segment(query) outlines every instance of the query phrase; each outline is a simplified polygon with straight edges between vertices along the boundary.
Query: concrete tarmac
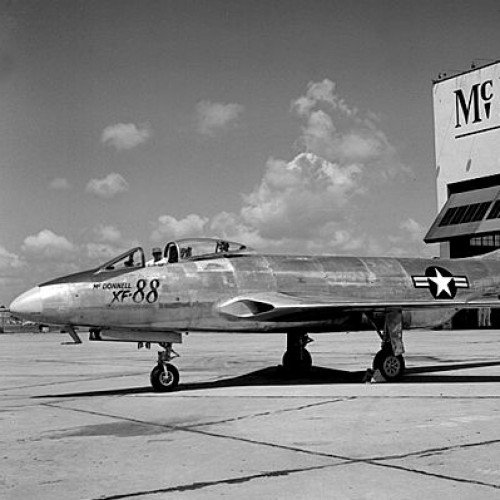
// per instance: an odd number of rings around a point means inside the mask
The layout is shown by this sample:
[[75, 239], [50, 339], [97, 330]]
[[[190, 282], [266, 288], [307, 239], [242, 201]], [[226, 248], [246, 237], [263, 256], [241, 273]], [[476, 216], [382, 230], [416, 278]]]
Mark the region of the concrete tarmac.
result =
[[500, 331], [412, 331], [405, 334], [407, 377], [399, 384], [362, 384], [363, 375], [379, 345], [376, 333], [318, 334], [310, 347], [315, 367], [310, 375], [299, 380], [288, 380], [277, 366], [285, 346], [285, 335], [190, 334], [178, 349], [182, 356], [176, 362], [181, 374], [181, 385], [175, 393], [154, 394], [149, 387], [149, 373], [155, 363], [156, 349], [138, 351], [133, 344], [86, 342], [82, 345], [60, 345], [70, 338], [60, 334], [32, 334], [0, 335], [0, 499], [122, 499], [192, 498], [383, 499], [481, 499], [500, 498]]

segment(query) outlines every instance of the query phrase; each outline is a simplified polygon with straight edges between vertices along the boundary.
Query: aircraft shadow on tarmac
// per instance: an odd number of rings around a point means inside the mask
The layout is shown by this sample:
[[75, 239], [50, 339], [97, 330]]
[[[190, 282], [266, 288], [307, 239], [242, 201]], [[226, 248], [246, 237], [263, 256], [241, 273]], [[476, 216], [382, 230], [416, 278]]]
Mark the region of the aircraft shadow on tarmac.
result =
[[[279, 385], [289, 386], [296, 385], [323, 384], [338, 384], [361, 383], [365, 381], [366, 371], [346, 371], [314, 366], [308, 374], [298, 377], [293, 377], [286, 373], [281, 366], [273, 366], [234, 377], [222, 379], [216, 381], [198, 382], [180, 384], [177, 392], [183, 392], [193, 390], [233, 387]], [[493, 366], [500, 366], [500, 361], [442, 364], [407, 368], [405, 378], [399, 383], [459, 383], [500, 382], [500, 375], [480, 375], [436, 374], [436, 372], [442, 372]], [[130, 388], [54, 394], [36, 396], [32, 399], [49, 398], [104, 396], [137, 394], [154, 392], [150, 386]]]

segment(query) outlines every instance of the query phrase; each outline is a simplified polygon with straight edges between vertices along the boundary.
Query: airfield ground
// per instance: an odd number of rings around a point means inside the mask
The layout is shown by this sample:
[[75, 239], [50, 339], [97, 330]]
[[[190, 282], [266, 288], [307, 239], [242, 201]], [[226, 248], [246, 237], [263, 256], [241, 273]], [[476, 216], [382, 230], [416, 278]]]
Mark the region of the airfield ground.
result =
[[223, 498], [270, 498], [469, 499], [500, 498], [500, 331], [408, 332], [406, 338], [408, 376], [399, 384], [363, 384], [361, 380], [379, 343], [374, 332], [318, 335], [310, 346], [316, 368], [309, 377], [294, 381], [284, 378], [277, 366], [284, 348], [285, 336], [190, 334], [178, 350], [183, 356], [176, 361], [181, 373], [180, 391], [160, 395], [150, 390], [148, 377], [156, 356], [155, 349], [137, 351], [133, 344], [97, 343], [64, 346], [60, 343], [70, 338], [60, 334], [34, 334], [0, 335], [0, 498], [13, 499]]

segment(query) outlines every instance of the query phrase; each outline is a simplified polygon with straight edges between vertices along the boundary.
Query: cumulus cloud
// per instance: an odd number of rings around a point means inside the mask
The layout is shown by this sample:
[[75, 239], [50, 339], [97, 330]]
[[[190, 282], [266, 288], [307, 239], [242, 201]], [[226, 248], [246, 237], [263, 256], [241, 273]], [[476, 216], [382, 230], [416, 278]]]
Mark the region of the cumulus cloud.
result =
[[98, 262], [101, 263], [124, 252], [129, 249], [137, 246], [141, 246], [140, 242], [134, 239], [129, 239], [124, 237], [119, 229], [112, 225], [100, 224], [94, 227], [90, 235], [93, 240], [88, 242], [81, 246], [81, 254], [83, 258], [90, 259], [89, 265], [94, 265]]
[[405, 232], [412, 241], [422, 241], [425, 233], [425, 228], [419, 223], [412, 218], [408, 218], [400, 224], [400, 228]]
[[242, 221], [257, 230], [260, 235], [266, 238], [309, 238], [317, 234], [324, 225], [342, 217], [344, 213], [342, 209], [351, 197], [363, 191], [360, 184], [361, 169], [357, 164], [343, 165], [330, 162], [310, 153], [298, 155], [293, 161], [287, 163], [281, 160], [269, 160], [266, 166], [266, 170], [261, 182], [253, 191], [243, 197], [244, 203], [241, 212]]
[[101, 179], [91, 179], [87, 185], [86, 191], [104, 199], [109, 199], [120, 193], [125, 192], [129, 190], [129, 184], [119, 173], [110, 173], [109, 175]]
[[101, 143], [112, 146], [117, 150], [126, 150], [131, 149], [147, 141], [151, 136], [151, 128], [147, 125], [140, 125], [138, 126], [132, 123], [120, 123], [108, 126], [103, 131], [101, 135]]
[[71, 186], [69, 182], [66, 178], [55, 178], [50, 182], [49, 186], [51, 189], [58, 190], [66, 190], [71, 189]]
[[106, 242], [115, 243], [121, 240], [122, 238], [121, 232], [115, 227], [111, 225], [105, 225], [101, 224], [94, 228], [94, 233], [98, 241], [102, 242]]
[[424, 257], [430, 257], [434, 255], [436, 249], [432, 246], [426, 245], [423, 240], [426, 230], [424, 226], [412, 218], [408, 218], [399, 223], [397, 234], [390, 234], [387, 239], [392, 244], [387, 253], [394, 256], [409, 256], [420, 255]]
[[[260, 249], [291, 252], [382, 254], [392, 250], [416, 248], [417, 235], [423, 228], [414, 220], [403, 221], [399, 229], [403, 235], [395, 246], [389, 236], [381, 240], [376, 233], [376, 229], [366, 226], [366, 212], [376, 209], [381, 190], [400, 172], [405, 170], [394, 147], [383, 130], [380, 118], [370, 111], [364, 111], [350, 104], [340, 96], [333, 81], [326, 79], [319, 82], [309, 82], [304, 94], [291, 102], [291, 111], [300, 122], [300, 135], [298, 143], [303, 151], [290, 161], [272, 158], [267, 161], [262, 177], [253, 190], [242, 195], [242, 204], [239, 210], [232, 212], [220, 212], [209, 219], [193, 214], [180, 221], [169, 215], [160, 217], [151, 237], [157, 241], [185, 236], [218, 236], [242, 242]], [[204, 101], [198, 105], [200, 133], [212, 134], [238, 116], [238, 111]], [[200, 117], [208, 117], [213, 110], [214, 119], [202, 121]]]
[[210, 219], [193, 214], [179, 220], [169, 215], [164, 215], [159, 218], [151, 237], [154, 242], [190, 236], [210, 236], [215, 235], [234, 240], [240, 240], [251, 246], [272, 248], [278, 250], [287, 246], [304, 250], [309, 242], [320, 239], [332, 245], [352, 248], [353, 238], [346, 238], [346, 232], [340, 232], [339, 222], [345, 218], [349, 211], [346, 205], [352, 196], [363, 193], [363, 189], [359, 182], [360, 168], [355, 164], [343, 166], [329, 162], [310, 153], [301, 154], [290, 162], [272, 159], [267, 162], [265, 173], [260, 183], [249, 193], [243, 195], [243, 203], [239, 213], [221, 212]]
[[326, 79], [321, 82], [310, 82], [307, 87], [306, 93], [291, 103], [291, 108], [297, 115], [303, 123], [301, 136], [299, 142], [306, 150], [330, 161], [342, 164], [357, 163], [367, 170], [367, 175], [375, 175], [383, 179], [405, 170], [398, 157], [396, 150], [380, 127], [378, 117], [370, 111], [363, 113], [356, 107], [348, 105], [336, 92], [336, 84], [330, 80]]
[[23, 263], [21, 259], [17, 254], [10, 252], [4, 247], [0, 245], [0, 271], [6, 271], [22, 267]]
[[69, 241], [66, 237], [58, 235], [48, 229], [44, 229], [37, 234], [26, 237], [22, 245], [22, 251], [29, 255], [31, 257], [50, 260], [61, 259], [72, 260], [77, 249], [75, 245]]
[[200, 101], [196, 106], [197, 129], [202, 135], [213, 136], [222, 131], [226, 131], [236, 126], [240, 117], [244, 110], [242, 105], [234, 103], [227, 103], [229, 104], [207, 101]]
[[349, 105], [335, 93], [336, 84], [327, 78], [320, 82], [309, 82], [305, 94], [292, 102], [291, 109], [301, 116], [309, 116], [314, 108], [321, 105], [325, 105], [332, 110], [337, 110], [347, 116], [352, 117], [358, 114], [358, 109]]
[[257, 229], [244, 222], [241, 215], [224, 211], [214, 216], [206, 227], [210, 231], [205, 236], [211, 236], [215, 235], [226, 239], [241, 242], [248, 246], [258, 248], [272, 248], [272, 243], [268, 242], [260, 235]]
[[152, 234], [154, 242], [190, 236], [217, 236], [242, 242], [253, 247], [275, 251], [300, 252], [351, 251], [367, 245], [367, 240], [345, 229], [345, 221], [350, 217], [349, 201], [354, 197], [365, 193], [360, 181], [361, 170], [356, 164], [346, 165], [335, 164], [310, 153], [302, 153], [289, 162], [273, 159], [268, 160], [262, 181], [249, 193], [243, 195], [241, 210], [237, 213], [223, 211], [209, 219], [192, 214], [181, 220], [165, 215], [160, 217]]
[[157, 241], [157, 242], [187, 237], [201, 236], [208, 221], [208, 219], [195, 214], [190, 214], [184, 218], [177, 220], [176, 218], [169, 215], [163, 215], [159, 217], [151, 237], [153, 241]]
[[108, 260], [120, 254], [128, 249], [124, 247], [117, 247], [116, 245], [108, 243], [102, 243], [90, 242], [85, 245], [86, 256], [91, 259], [101, 262]]

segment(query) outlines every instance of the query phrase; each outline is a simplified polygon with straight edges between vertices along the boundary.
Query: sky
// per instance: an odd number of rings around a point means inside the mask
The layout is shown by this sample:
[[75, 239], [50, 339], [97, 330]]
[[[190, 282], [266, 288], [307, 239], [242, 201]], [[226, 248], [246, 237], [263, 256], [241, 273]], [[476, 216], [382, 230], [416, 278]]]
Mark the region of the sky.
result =
[[432, 81], [441, 72], [465, 71], [473, 61], [486, 63], [500, 58], [493, 48], [500, 46], [500, 5], [495, 1], [395, 1], [337, 0], [319, 1], [61, 0], [0, 1], [0, 304], [7, 304], [23, 290], [54, 277], [92, 267], [133, 246], [142, 245], [146, 252], [179, 237], [214, 236], [240, 241], [261, 251], [347, 255], [437, 256], [437, 246], [427, 246], [421, 241], [436, 216], [436, 181], [433, 132]]

